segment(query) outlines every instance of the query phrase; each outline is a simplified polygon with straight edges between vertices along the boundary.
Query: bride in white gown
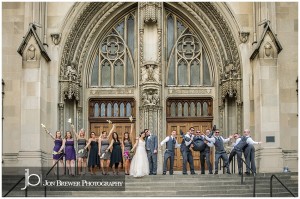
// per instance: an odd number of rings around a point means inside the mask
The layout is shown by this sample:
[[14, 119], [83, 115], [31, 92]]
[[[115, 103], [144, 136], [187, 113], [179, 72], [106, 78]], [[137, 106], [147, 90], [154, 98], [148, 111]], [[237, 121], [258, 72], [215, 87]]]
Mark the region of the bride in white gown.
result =
[[149, 175], [149, 165], [146, 150], [145, 146], [145, 142], [144, 137], [145, 139], [145, 133], [143, 132], [139, 134], [141, 135], [140, 136], [135, 144], [132, 149], [132, 152], [136, 147], [136, 152], [131, 162], [130, 169], [130, 175], [134, 177], [141, 177], [147, 175]]

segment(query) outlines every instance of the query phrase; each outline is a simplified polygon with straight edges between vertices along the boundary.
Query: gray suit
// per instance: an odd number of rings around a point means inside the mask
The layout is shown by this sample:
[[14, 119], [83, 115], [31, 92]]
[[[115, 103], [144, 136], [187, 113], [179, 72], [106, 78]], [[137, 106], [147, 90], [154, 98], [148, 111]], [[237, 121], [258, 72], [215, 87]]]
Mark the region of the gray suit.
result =
[[[254, 172], [256, 173], [255, 158], [255, 149], [253, 145], [251, 144], [247, 144], [249, 145], [245, 148], [244, 153], [245, 158], [246, 162], [250, 167], [253, 171]], [[250, 171], [247, 167], [246, 170], [246, 172], [250, 173]]]
[[149, 166], [150, 174], [156, 174], [157, 172], [157, 153], [154, 153], [154, 149], [155, 150], [157, 151], [158, 147], [158, 140], [156, 135], [151, 134], [151, 135], [146, 137], [146, 148], [148, 160], [149, 162]]

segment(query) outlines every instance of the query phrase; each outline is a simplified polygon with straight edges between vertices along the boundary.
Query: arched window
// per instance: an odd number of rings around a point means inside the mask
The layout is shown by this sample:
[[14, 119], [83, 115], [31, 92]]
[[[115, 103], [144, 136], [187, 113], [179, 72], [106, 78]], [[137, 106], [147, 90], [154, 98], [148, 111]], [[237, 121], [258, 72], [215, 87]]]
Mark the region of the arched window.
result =
[[137, 49], [135, 40], [137, 36], [135, 28], [137, 21], [135, 17], [135, 11], [126, 16], [113, 27], [108, 33], [101, 41], [99, 46], [96, 50], [96, 55], [94, 59], [90, 75], [90, 86], [95, 87], [104, 87], [133, 86], [134, 84], [134, 59], [135, 52]]
[[167, 82], [166, 80], [168, 86], [212, 86], [210, 67], [205, 50], [196, 34], [187, 26], [175, 15], [171, 13], [168, 13], [166, 19], [166, 46], [167, 54], [166, 58], [167, 64]]

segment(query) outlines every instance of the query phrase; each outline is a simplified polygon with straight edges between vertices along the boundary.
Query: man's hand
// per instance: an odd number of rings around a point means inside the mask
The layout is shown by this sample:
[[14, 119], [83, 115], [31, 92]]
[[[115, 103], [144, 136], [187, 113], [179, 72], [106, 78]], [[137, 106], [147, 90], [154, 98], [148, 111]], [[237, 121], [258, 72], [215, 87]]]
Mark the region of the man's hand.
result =
[[155, 151], [152, 153], [156, 154], [157, 152], [157, 150], [153, 150]]

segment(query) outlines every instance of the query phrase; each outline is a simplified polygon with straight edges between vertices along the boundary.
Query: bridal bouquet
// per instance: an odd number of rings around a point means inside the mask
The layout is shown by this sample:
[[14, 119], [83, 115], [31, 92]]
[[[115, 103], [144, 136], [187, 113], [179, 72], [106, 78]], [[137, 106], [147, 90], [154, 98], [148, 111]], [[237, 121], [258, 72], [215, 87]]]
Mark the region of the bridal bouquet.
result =
[[54, 155], [61, 154], [63, 152], [59, 152], [53, 151], [52, 154]]
[[132, 159], [132, 158], [134, 154], [133, 150], [131, 153], [131, 151], [129, 152], [130, 151], [125, 151], [124, 153], [124, 157], [127, 159]]

